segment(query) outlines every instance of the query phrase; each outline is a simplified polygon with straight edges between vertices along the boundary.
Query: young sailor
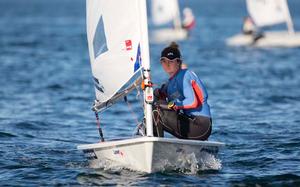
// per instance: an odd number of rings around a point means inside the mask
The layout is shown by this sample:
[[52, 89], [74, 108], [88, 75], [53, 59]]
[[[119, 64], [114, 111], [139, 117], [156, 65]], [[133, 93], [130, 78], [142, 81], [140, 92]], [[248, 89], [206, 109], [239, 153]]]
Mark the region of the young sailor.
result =
[[256, 26], [254, 22], [251, 17], [248, 16], [244, 18], [243, 24], [242, 31], [244, 35], [251, 35], [253, 40], [253, 44], [259, 40], [260, 39], [264, 37], [264, 35], [260, 29], [256, 27]]
[[248, 17], [244, 17], [244, 19], [242, 29], [243, 34], [247, 35], [251, 35], [255, 33], [256, 31], [256, 27], [251, 17], [247, 16]]
[[166, 131], [178, 138], [184, 139], [207, 140], [211, 133], [212, 127], [212, 122], [211, 118], [210, 107], [207, 102], [208, 95], [205, 86], [195, 73], [185, 68], [181, 68], [182, 63], [180, 51], [177, 44], [173, 42], [161, 52], [160, 62], [165, 72], [169, 75], [169, 79], [166, 84], [163, 84], [161, 88], [157, 88], [154, 93], [156, 100], [153, 113], [154, 113], [154, 134], [157, 136], [163, 137], [164, 133], [162, 132]]
[[192, 30], [195, 26], [196, 23], [195, 18], [193, 14], [192, 9], [188, 7], [185, 7], [183, 10], [183, 22], [182, 27], [188, 31]]

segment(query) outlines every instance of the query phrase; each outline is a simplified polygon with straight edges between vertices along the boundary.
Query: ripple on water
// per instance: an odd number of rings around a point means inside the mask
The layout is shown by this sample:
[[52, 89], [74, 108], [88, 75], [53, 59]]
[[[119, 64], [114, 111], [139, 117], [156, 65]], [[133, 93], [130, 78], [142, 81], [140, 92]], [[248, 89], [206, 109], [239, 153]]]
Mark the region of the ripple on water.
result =
[[18, 136], [12, 133], [4, 132], [2, 132], [0, 131], [0, 139], [4, 138], [2, 139], [9, 138], [13, 138]]
[[48, 130], [48, 126], [51, 125], [47, 122], [37, 121], [23, 121], [25, 122], [20, 122], [12, 124], [16, 129], [29, 130]]
[[241, 179], [242, 180], [233, 181], [230, 183], [234, 186], [267, 186], [300, 186], [300, 176], [298, 175], [293, 174], [289, 173], [285, 173], [287, 174], [282, 174], [266, 176], [261, 177], [253, 176], [246, 176]]

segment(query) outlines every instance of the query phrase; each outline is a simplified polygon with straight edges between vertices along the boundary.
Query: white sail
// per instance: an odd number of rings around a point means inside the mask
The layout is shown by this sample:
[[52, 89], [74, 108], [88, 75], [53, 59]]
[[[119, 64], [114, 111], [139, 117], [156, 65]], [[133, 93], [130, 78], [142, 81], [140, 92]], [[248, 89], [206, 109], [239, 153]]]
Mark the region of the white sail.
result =
[[147, 24], [146, 15], [146, 7], [142, 8], [144, 2], [140, 0], [86, 0], [87, 20], [87, 32], [89, 52], [90, 59], [95, 86], [96, 96], [99, 103], [112, 102], [128, 92], [141, 78], [141, 61], [143, 61], [144, 66], [149, 67], [148, 37], [147, 26], [141, 26]]
[[151, 12], [152, 20], [155, 25], [162, 25], [170, 22], [174, 22], [175, 26], [176, 27], [180, 25], [180, 14], [179, 9], [178, 0], [152, 0]]
[[247, 5], [247, 8], [250, 15], [258, 27], [267, 26], [283, 23], [287, 23], [288, 25], [289, 30], [292, 31], [293, 29], [292, 23], [288, 7], [287, 2], [286, 0], [248, 0], [246, 1]]

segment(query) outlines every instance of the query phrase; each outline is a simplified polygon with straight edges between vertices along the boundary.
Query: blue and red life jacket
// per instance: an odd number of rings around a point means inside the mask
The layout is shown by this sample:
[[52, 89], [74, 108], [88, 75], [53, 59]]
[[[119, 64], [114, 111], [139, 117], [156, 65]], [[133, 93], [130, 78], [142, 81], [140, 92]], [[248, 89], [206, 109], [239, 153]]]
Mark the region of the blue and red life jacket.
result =
[[209, 104], [207, 102], [208, 95], [205, 86], [195, 73], [189, 70], [185, 69], [180, 69], [174, 76], [169, 79], [167, 83], [167, 87], [165, 87], [165, 90], [160, 90], [166, 94], [169, 102], [172, 101], [174, 102], [177, 110], [182, 110], [186, 115], [193, 116], [202, 116], [211, 117], [210, 108]]

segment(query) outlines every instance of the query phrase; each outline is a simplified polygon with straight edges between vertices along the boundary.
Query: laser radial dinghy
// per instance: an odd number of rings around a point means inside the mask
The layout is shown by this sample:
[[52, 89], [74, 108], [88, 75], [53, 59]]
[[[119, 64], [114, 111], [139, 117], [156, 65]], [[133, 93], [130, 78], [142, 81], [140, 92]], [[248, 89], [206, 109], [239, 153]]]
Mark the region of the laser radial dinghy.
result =
[[122, 98], [143, 81], [145, 86], [143, 91], [144, 99], [144, 117], [146, 125], [146, 135], [127, 139], [105, 141], [93, 144], [79, 145], [78, 149], [83, 151], [89, 160], [91, 167], [98, 168], [105, 162], [115, 166], [149, 173], [159, 171], [165, 166], [169, 168], [184, 160], [189, 163], [191, 156], [196, 159], [206, 155], [216, 156], [220, 147], [224, 145], [223, 143], [206, 141], [183, 140], [171, 138], [163, 138], [153, 137], [152, 116], [152, 112], [153, 92], [150, 80], [150, 67], [146, 7], [146, 0], [87, 0], [87, 35], [90, 59], [97, 100], [93, 106], [93, 110], [99, 113]]
[[[151, 0], [151, 5], [150, 9], [152, 21], [155, 26], [155, 29], [151, 30], [150, 35], [150, 42], [153, 43], [164, 43], [174, 41], [178, 41], [187, 39], [188, 35], [188, 31], [187, 30], [182, 28], [182, 24], [178, 0]], [[171, 22], [171, 27], [170, 25]]]
[[286, 23], [288, 30], [286, 31], [270, 31], [262, 33], [258, 38], [256, 35], [246, 34], [239, 34], [227, 39], [226, 41], [227, 45], [232, 46], [243, 46], [266, 47], [300, 47], [300, 33], [294, 31], [293, 24], [288, 7], [287, 0], [246, 0], [247, 10], [253, 21], [256, 27], [259, 28], [267, 26], [271, 26], [279, 24]]

